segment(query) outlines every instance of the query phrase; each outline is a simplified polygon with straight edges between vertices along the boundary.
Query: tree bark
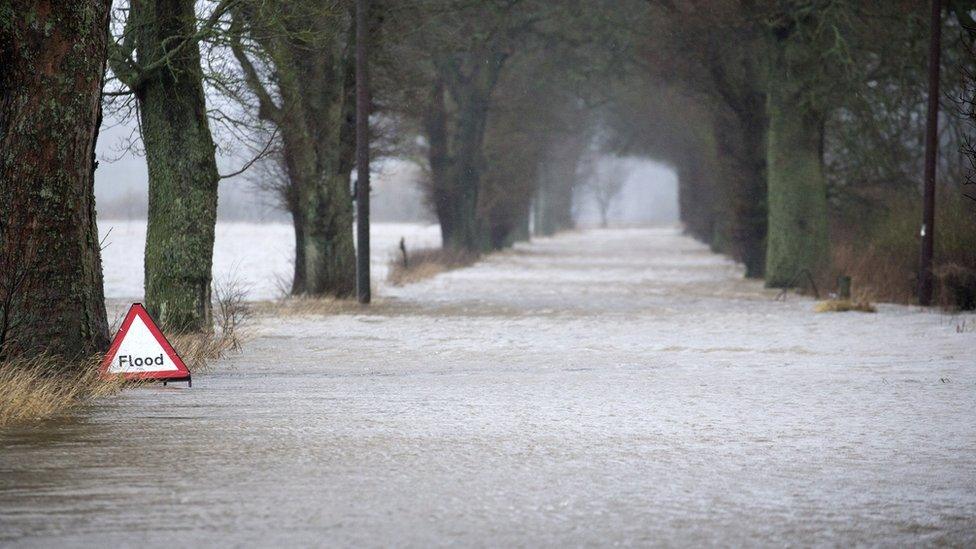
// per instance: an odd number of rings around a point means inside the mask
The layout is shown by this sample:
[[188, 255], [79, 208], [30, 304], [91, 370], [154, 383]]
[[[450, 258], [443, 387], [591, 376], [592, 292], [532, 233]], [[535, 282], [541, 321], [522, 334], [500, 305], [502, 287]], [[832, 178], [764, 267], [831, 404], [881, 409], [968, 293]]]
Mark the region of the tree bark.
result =
[[449, 125], [451, 138], [447, 141], [453, 144], [453, 149], [449, 155], [449, 161], [437, 163], [439, 172], [433, 179], [440, 184], [433, 188], [438, 195], [434, 201], [437, 206], [436, 212], [442, 228], [443, 245], [448, 248], [470, 251], [480, 251], [483, 246], [483, 236], [478, 211], [478, 199], [482, 166], [482, 147], [487, 114], [487, 102], [475, 96], [475, 90], [463, 90], [461, 97], [452, 94], [457, 106], [454, 123]]
[[448, 247], [478, 252], [484, 245], [481, 223], [478, 214], [478, 200], [483, 160], [483, 142], [487, 119], [487, 97], [483, 97], [480, 89], [460, 89], [458, 93], [452, 94], [458, 107], [454, 134], [456, 143], [455, 166], [450, 178], [455, 198], [452, 209], [454, 231], [448, 235], [445, 243]]
[[823, 115], [802, 103], [800, 89], [790, 80], [783, 66], [774, 66], [770, 85], [767, 111], [769, 122], [767, 153], [768, 181], [768, 242], [766, 262], [766, 286], [771, 287], [787, 287], [797, 285], [804, 270], [815, 277], [829, 266], [826, 191], [826, 183], [822, 162], [822, 147]]
[[[304, 121], [311, 133], [305, 133], [304, 129], [292, 131], [302, 126], [293, 119], [291, 126], [285, 125], [281, 131], [292, 133], [292, 149], [309, 147], [312, 154], [309, 176], [298, 178], [300, 218], [303, 222], [305, 282], [304, 294], [347, 297], [355, 292], [355, 251], [353, 233], [353, 214], [350, 182], [355, 146], [354, 80], [347, 70], [353, 66], [340, 55], [327, 67], [300, 69], [295, 73], [297, 91], [304, 108], [299, 111], [307, 113], [310, 118]], [[314, 86], [299, 84], [302, 74], [317, 74]], [[290, 153], [286, 145], [286, 156]]]
[[0, 205], [0, 307], [3, 320], [0, 356], [9, 357], [45, 353], [68, 360], [106, 350], [109, 344], [93, 189], [94, 149], [100, 118], [100, 98], [106, 54], [109, 0], [79, 0], [75, 2], [2, 0], [0, 4]]
[[[198, 44], [183, 46], [164, 66], [144, 75], [135, 91], [139, 102], [142, 137], [146, 152], [149, 180], [148, 223], [145, 253], [145, 293], [147, 309], [164, 328], [177, 331], [210, 329], [212, 261], [216, 218], [218, 175], [215, 159], [215, 147], [208, 124]], [[168, 54], [196, 31], [195, 1], [191, 0], [141, 0], [133, 3], [130, 17], [134, 18], [136, 35], [135, 42], [139, 65], [148, 66]]]
[[520, 211], [521, 215], [517, 218], [517, 223], [512, 232], [511, 237], [511, 243], [520, 242], [526, 242], [531, 239], [530, 222], [531, 201], [526, 201], [523, 207]]

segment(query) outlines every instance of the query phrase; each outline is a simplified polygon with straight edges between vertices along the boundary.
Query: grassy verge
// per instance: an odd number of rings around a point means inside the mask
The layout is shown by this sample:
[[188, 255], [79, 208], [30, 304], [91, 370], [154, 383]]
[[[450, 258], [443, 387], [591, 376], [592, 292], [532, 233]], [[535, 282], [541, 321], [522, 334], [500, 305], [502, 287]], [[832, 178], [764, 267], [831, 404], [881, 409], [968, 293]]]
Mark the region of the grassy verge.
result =
[[[131, 383], [118, 378], [102, 379], [98, 374], [101, 356], [92, 357], [71, 364], [46, 356], [11, 358], [0, 362], [0, 427], [63, 415], [98, 398], [112, 395]], [[238, 350], [246, 339], [246, 333], [241, 326], [250, 314], [241, 294], [232, 299], [224, 294], [214, 308], [216, 328], [212, 332], [166, 335], [169, 341], [194, 375], [206, 371], [213, 362], [229, 351]]]
[[409, 254], [406, 263], [401, 259], [391, 260], [389, 267], [388, 281], [395, 286], [400, 286], [416, 282], [433, 277], [443, 272], [469, 266], [476, 262], [479, 257], [477, 253], [455, 250], [449, 250], [441, 248], [427, 248], [416, 250]]
[[258, 302], [253, 304], [256, 314], [263, 317], [297, 316], [308, 315], [329, 315], [358, 310], [361, 305], [354, 299], [341, 299], [333, 297], [287, 296], [271, 301]]
[[93, 358], [82, 362], [72, 373], [62, 373], [64, 365], [49, 357], [42, 356], [26, 359], [9, 359], [0, 364], [0, 427], [16, 423], [53, 417], [97, 398], [117, 392], [123, 385], [122, 380], [103, 380], [97, 375], [98, 360]]
[[875, 313], [876, 309], [872, 304], [866, 301], [855, 301], [843, 299], [820, 301], [815, 307], [815, 312], [849, 312], [853, 311], [858, 312]]
[[[920, 243], [919, 228], [921, 217], [920, 199], [912, 196], [895, 196], [887, 200], [885, 208], [865, 218], [858, 218], [839, 223], [833, 230], [832, 260], [836, 275], [844, 274], [852, 277], [856, 293], [866, 300], [900, 303], [912, 303], [916, 301], [916, 281]], [[948, 309], [976, 309], [976, 212], [972, 203], [950, 195], [939, 200], [936, 214], [935, 253], [936, 298], [938, 303]]]

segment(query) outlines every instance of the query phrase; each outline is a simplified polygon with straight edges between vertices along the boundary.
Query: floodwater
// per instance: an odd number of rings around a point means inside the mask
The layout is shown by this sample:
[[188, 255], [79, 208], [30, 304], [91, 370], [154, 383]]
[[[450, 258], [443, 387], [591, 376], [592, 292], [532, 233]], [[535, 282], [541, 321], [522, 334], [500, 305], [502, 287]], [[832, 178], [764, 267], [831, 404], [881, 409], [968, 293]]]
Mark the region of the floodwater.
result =
[[739, 269], [671, 229], [633, 229], [573, 233], [539, 241], [406, 288], [381, 288], [382, 299], [369, 309], [325, 316], [259, 318], [244, 353], [224, 359], [189, 388], [155, 386], [131, 390], [60, 420], [0, 435], [0, 543], [29, 546], [264, 546], [617, 545], [976, 545], [976, 318], [884, 305], [877, 314], [814, 314], [811, 301], [791, 296], [785, 301], [740, 277]]
[[[286, 294], [290, 286], [294, 262], [294, 229], [292, 225], [283, 223], [219, 222], [216, 226], [213, 260], [213, 280], [216, 288], [234, 285], [237, 289], [246, 290], [250, 299], [274, 299]], [[143, 294], [144, 280], [144, 247], [146, 236], [146, 220], [110, 220], [99, 220], [99, 235], [103, 246], [102, 255], [105, 295], [109, 299], [139, 300]], [[426, 225], [407, 223], [372, 223], [371, 228], [371, 253], [372, 273], [379, 281], [386, 277], [389, 261], [400, 257], [399, 245], [402, 238], [409, 252], [422, 248], [441, 246], [439, 225]]]

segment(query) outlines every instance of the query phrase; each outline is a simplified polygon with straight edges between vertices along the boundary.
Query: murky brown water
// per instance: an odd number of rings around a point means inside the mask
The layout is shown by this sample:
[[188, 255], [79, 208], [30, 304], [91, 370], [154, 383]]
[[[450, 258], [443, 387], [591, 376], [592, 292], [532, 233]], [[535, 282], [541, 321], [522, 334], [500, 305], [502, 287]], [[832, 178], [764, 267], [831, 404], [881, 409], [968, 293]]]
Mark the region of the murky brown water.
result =
[[755, 284], [738, 281], [736, 269], [668, 229], [568, 234], [405, 289], [388, 289], [386, 301], [368, 311], [336, 315], [260, 319], [245, 353], [228, 358], [195, 380], [193, 389], [153, 387], [132, 390], [62, 420], [0, 434], [0, 543], [31, 546], [506, 545], [593, 545], [976, 544], [976, 333], [955, 331], [962, 318], [887, 306], [877, 315], [815, 315], [808, 300], [775, 301]]

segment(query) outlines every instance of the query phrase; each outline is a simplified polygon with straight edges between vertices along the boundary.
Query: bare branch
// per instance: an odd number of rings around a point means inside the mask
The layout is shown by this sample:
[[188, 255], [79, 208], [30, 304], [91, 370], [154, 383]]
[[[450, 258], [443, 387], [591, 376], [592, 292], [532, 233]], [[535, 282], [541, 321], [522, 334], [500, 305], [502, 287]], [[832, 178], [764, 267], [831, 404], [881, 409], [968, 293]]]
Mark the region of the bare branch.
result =
[[236, 171], [219, 176], [220, 179], [224, 179], [233, 177], [242, 174], [258, 161], [268, 155], [277, 136], [278, 131], [277, 126], [273, 131], [265, 146], [263, 148], [258, 154], [243, 165], [243, 167]]
[[241, 67], [244, 74], [245, 83], [258, 100], [259, 106], [258, 116], [262, 119], [275, 123], [281, 122], [282, 110], [274, 102], [270, 93], [261, 81], [257, 71], [245, 52], [240, 39], [240, 15], [236, 9], [232, 15], [232, 30], [230, 34], [230, 48]]

